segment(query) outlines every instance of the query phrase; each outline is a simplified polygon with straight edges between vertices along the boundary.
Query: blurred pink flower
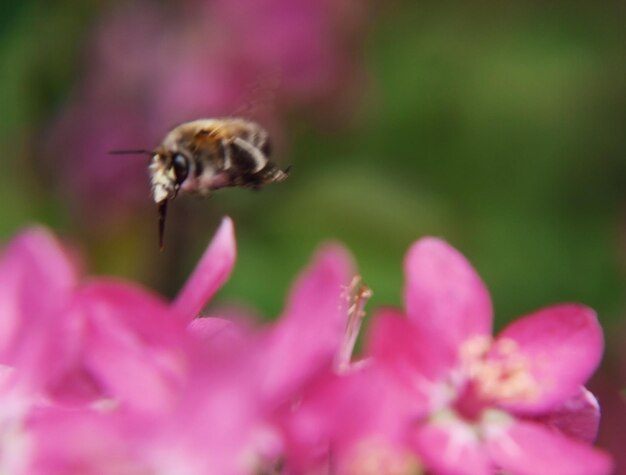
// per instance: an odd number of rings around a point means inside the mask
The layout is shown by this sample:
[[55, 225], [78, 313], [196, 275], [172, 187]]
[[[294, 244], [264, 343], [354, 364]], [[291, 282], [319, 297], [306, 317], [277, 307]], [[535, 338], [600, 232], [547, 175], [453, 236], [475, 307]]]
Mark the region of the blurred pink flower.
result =
[[[232, 221], [225, 219], [202, 259], [176, 299], [170, 304], [133, 285], [101, 278], [82, 283], [64, 250], [47, 232], [38, 229], [26, 231], [9, 244], [0, 263], [0, 302], [8, 314], [1, 335], [1, 362], [28, 383], [12, 384], [11, 377], [0, 381], [0, 395], [5, 406], [16, 410], [11, 417], [0, 417], [0, 436], [25, 441], [17, 463], [0, 454], [0, 467], [16, 467], [11, 473], [63, 474], [74, 471], [85, 473], [171, 473], [175, 466], [186, 466], [186, 473], [252, 473], [278, 462], [284, 446], [274, 413], [297, 402], [310, 381], [331, 370], [345, 333], [346, 315], [341, 296], [353, 273], [349, 256], [336, 245], [322, 249], [291, 291], [285, 312], [277, 324], [258, 329], [213, 317], [196, 318], [203, 307], [229, 276], [236, 256]], [[12, 426], [21, 438], [5, 431]]]
[[282, 99], [298, 104], [310, 104], [337, 91], [339, 85], [346, 86], [354, 76], [355, 66], [354, 61], [355, 45], [350, 43], [364, 24], [366, 4], [349, 0], [334, 1], [324, 0], [309, 1], [305, 0], [264, 0], [255, 2], [215, 0], [207, 3], [208, 10], [216, 20], [215, 25], [224, 37], [230, 36], [233, 40], [228, 47], [247, 62], [254, 65], [263, 73], [274, 73], [280, 80]]
[[318, 379], [311, 386], [297, 406], [283, 413], [282, 426], [286, 436], [288, 466], [294, 469], [294, 473], [307, 473], [307, 469], [315, 468], [317, 473], [330, 473], [340, 475], [407, 475], [420, 473], [421, 462], [410, 443], [409, 428], [416, 414], [423, 413], [427, 408], [408, 391], [397, 383], [389, 373], [374, 360], [370, 359], [364, 364], [338, 374], [328, 374]]
[[45, 388], [48, 394], [58, 400], [81, 404], [103, 398], [109, 398], [134, 404], [141, 409], [164, 405], [173, 390], [172, 386], [184, 368], [182, 353], [189, 323], [229, 276], [234, 262], [235, 252], [232, 221], [225, 219], [196, 270], [176, 301], [170, 305], [147, 291], [131, 284], [105, 279], [94, 279], [82, 284], [74, 265], [60, 245], [43, 229], [34, 229], [24, 232], [9, 244], [0, 263], [0, 305], [6, 310], [0, 340], [0, 362], [17, 368], [38, 389]]
[[[498, 469], [517, 474], [535, 474], [547, 471], [564, 474], [609, 474], [611, 469], [610, 457], [564, 434], [574, 434], [580, 439], [589, 440], [595, 437], [599, 415], [596, 404], [571, 404], [572, 398], [580, 398], [581, 385], [585, 383], [600, 362], [603, 346], [602, 332], [593, 311], [580, 305], [566, 304], [547, 308], [513, 322], [495, 338], [491, 338], [492, 308], [488, 292], [482, 281], [462, 255], [442, 241], [429, 238], [417, 242], [410, 250], [405, 260], [406, 284], [405, 291], [406, 317], [390, 310], [381, 312], [371, 333], [369, 351], [428, 408], [427, 414], [416, 414], [412, 443], [426, 465], [437, 474], [488, 474]], [[552, 418], [552, 423], [542, 424], [532, 420], [539, 417]], [[562, 428], [561, 433], [550, 428]]]
[[140, 473], [145, 461], [128, 441], [137, 442], [136, 427], [141, 427], [145, 439], [145, 425], [173, 412], [178, 405], [192, 365], [191, 350], [196, 340], [188, 334], [187, 327], [203, 306], [229, 276], [236, 255], [232, 222], [226, 218], [177, 301], [171, 305], [132, 284], [97, 278], [82, 284], [74, 264], [63, 249], [48, 232], [36, 228], [23, 232], [5, 248], [0, 265], [0, 307], [4, 309], [0, 334], [0, 362], [3, 366], [0, 390], [4, 411], [0, 412], [0, 440], [5, 441], [0, 456], [0, 471], [14, 474], [45, 473]]
[[[176, 457], [163, 462], [172, 466], [183, 464], [191, 467], [189, 474], [221, 473], [230, 474], [271, 473], [271, 469], [285, 457], [285, 446], [277, 415], [281, 410], [297, 404], [316, 377], [330, 372], [345, 330], [346, 314], [341, 305], [342, 288], [349, 283], [352, 273], [351, 261], [344, 251], [336, 247], [326, 247], [319, 251], [290, 292], [285, 311], [276, 323], [260, 329], [241, 329], [234, 340], [232, 334], [224, 333], [224, 324], [214, 324], [215, 332], [199, 340], [187, 385], [181, 393], [179, 403], [172, 413], [164, 414], [153, 437], [141, 437], [144, 453], [156, 454], [171, 453]], [[232, 346], [219, 345], [224, 337]]]

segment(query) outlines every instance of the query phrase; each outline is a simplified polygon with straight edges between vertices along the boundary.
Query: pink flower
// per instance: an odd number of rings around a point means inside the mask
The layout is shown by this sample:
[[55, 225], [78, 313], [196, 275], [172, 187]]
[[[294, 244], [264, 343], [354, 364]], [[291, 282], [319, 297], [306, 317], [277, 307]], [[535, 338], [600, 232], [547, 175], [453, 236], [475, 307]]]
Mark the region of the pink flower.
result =
[[295, 473], [330, 473], [344, 475], [405, 475], [417, 473], [422, 465], [409, 444], [406, 421], [416, 413], [425, 411], [411, 393], [398, 384], [389, 372], [373, 358], [357, 361], [351, 361], [353, 347], [356, 340], [366, 301], [371, 295], [370, 289], [360, 283], [358, 276], [345, 291], [348, 313], [348, 320], [343, 342], [337, 353], [334, 366], [314, 380], [295, 407], [290, 407], [281, 414], [281, 423], [286, 436], [287, 451], [286, 466]]
[[29, 387], [35, 393], [41, 392], [56, 403], [84, 405], [105, 398], [136, 405], [137, 409], [147, 410], [168, 404], [185, 370], [184, 351], [188, 337], [186, 327], [229, 275], [235, 256], [232, 222], [226, 219], [197, 270], [177, 301], [172, 306], [145, 290], [130, 284], [106, 279], [95, 279], [81, 284], [75, 265], [61, 246], [45, 230], [35, 229], [24, 232], [8, 245], [0, 262], [0, 306], [4, 310], [0, 331], [0, 363], [16, 369], [21, 388]]
[[409, 392], [400, 387], [390, 374], [375, 361], [371, 360], [365, 364], [340, 374], [329, 373], [315, 381], [295, 408], [284, 414], [283, 423], [287, 442], [288, 466], [294, 469], [294, 473], [308, 473], [307, 470], [315, 469], [314, 473], [330, 473], [340, 475], [405, 475], [420, 473], [421, 462], [412, 447], [408, 429], [410, 419], [423, 410]]
[[0, 264], [0, 303], [6, 310], [1, 362], [12, 367], [10, 374], [21, 377], [0, 380], [0, 398], [13, 413], [6, 417], [0, 412], [0, 436], [21, 442], [22, 449], [14, 444], [17, 461], [0, 455], [0, 466], [14, 473], [62, 474], [74, 471], [85, 473], [169, 473], [184, 465], [186, 474], [225, 473], [251, 473], [270, 468], [285, 455], [278, 413], [296, 403], [315, 379], [331, 371], [344, 338], [347, 314], [342, 295], [353, 274], [350, 258], [339, 246], [325, 246], [295, 284], [281, 318], [276, 324], [261, 328], [213, 317], [196, 318], [203, 307], [230, 275], [236, 254], [232, 221], [225, 219], [191, 277], [171, 305], [136, 285], [99, 278], [82, 283], [62, 247], [44, 230], [27, 231], [10, 243]]
[[[599, 416], [596, 405], [570, 403], [580, 396], [581, 388], [598, 365], [603, 349], [602, 331], [592, 310], [580, 305], [565, 304], [547, 308], [513, 322], [495, 338], [491, 337], [492, 305], [485, 285], [464, 257], [439, 239], [428, 238], [417, 242], [410, 250], [405, 260], [406, 284], [405, 289], [406, 317], [393, 311], [384, 311], [378, 316], [369, 340], [369, 353], [386, 365], [389, 371], [425, 405], [427, 413], [415, 413], [412, 444], [426, 465], [436, 474], [491, 474], [495, 469], [517, 474], [557, 473], [562, 474], [608, 474], [611, 469], [611, 460], [607, 455], [567, 435], [588, 440], [594, 437]], [[555, 422], [555, 415], [568, 411], [569, 415]], [[538, 423], [539, 418], [552, 419], [552, 423]]]
[[[266, 470], [288, 457], [281, 423], [283, 412], [297, 405], [317, 379], [331, 372], [345, 333], [347, 314], [342, 295], [353, 274], [351, 260], [344, 250], [336, 246], [326, 246], [317, 253], [312, 262], [299, 277], [289, 295], [285, 310], [275, 324], [262, 328], [241, 328], [233, 334], [231, 327], [215, 320], [209, 326], [216, 330], [208, 333], [210, 345], [200, 347], [188, 389], [178, 410], [171, 418], [172, 429], [168, 436], [173, 439], [160, 442], [168, 446], [183, 443], [180, 452], [193, 459], [210, 461], [208, 471], [197, 473], [255, 473]], [[215, 340], [226, 338], [233, 346], [223, 347]], [[179, 437], [184, 426], [187, 437]], [[202, 342], [208, 342], [204, 332]]]
[[196, 340], [187, 330], [187, 326], [206, 302], [229, 276], [235, 257], [233, 224], [226, 218], [195, 272], [175, 302], [170, 305], [147, 291], [131, 284], [105, 279], [93, 279], [83, 284], [69, 255], [48, 232], [36, 228], [23, 232], [5, 248], [0, 264], [0, 306], [3, 310], [0, 331], [0, 363], [4, 365], [0, 378], [0, 396], [4, 410], [0, 412], [0, 440], [4, 448], [0, 453], [0, 471], [15, 474], [44, 473], [141, 473], [149, 466], [137, 451], [143, 440], [149, 440], [144, 428], [155, 423], [178, 407], [193, 366], [193, 350]]

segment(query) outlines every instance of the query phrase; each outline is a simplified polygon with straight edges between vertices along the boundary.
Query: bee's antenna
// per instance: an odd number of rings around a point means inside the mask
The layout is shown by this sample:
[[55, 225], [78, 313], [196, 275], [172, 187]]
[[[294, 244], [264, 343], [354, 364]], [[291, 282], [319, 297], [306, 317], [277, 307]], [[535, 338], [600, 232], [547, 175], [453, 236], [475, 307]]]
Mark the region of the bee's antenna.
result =
[[167, 211], [167, 206], [168, 200], [162, 200], [158, 205], [158, 226], [159, 244], [159, 248], [162, 252], [164, 248], [164, 237], [165, 223]]
[[129, 150], [112, 150], [108, 152], [109, 154], [116, 155], [121, 155], [140, 154], [145, 154], [150, 155], [150, 156], [154, 154], [154, 152], [148, 150], [138, 149], [133, 149]]

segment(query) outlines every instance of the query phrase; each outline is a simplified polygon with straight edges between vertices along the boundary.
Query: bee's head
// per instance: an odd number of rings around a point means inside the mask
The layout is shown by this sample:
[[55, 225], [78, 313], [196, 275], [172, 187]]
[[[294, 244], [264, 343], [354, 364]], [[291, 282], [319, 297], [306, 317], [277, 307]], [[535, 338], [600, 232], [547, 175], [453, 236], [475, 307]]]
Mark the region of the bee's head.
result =
[[153, 199], [155, 203], [159, 204], [165, 201], [175, 198], [178, 190], [187, 177], [189, 169], [189, 162], [185, 155], [178, 153], [157, 153], [153, 155], [149, 168]]
[[152, 157], [149, 168], [150, 179], [151, 183], [153, 200], [157, 204], [159, 213], [159, 241], [161, 249], [163, 248], [163, 238], [167, 206], [168, 201], [176, 197], [178, 190], [187, 177], [189, 169], [189, 161], [185, 155], [179, 152], [171, 153], [156, 152]]

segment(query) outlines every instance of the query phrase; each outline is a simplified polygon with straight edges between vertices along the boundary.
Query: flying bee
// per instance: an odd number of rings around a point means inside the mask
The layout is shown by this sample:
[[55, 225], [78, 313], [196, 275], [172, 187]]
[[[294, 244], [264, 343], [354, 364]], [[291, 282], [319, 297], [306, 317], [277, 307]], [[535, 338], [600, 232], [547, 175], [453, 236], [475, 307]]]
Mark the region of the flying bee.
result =
[[151, 186], [152, 198], [157, 205], [159, 217], [159, 245], [162, 250], [166, 215], [168, 202], [176, 197], [179, 191], [208, 196], [214, 190], [226, 187], [240, 187], [258, 189], [264, 184], [283, 181], [288, 177], [289, 169], [282, 170], [270, 161], [271, 147], [267, 131], [255, 122], [240, 118], [221, 118], [217, 119], [201, 119], [181, 124], [171, 130], [153, 151], [141, 150], [119, 150], [111, 153], [148, 153], [151, 157], [148, 169]]

